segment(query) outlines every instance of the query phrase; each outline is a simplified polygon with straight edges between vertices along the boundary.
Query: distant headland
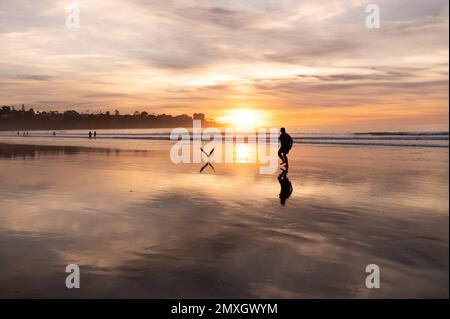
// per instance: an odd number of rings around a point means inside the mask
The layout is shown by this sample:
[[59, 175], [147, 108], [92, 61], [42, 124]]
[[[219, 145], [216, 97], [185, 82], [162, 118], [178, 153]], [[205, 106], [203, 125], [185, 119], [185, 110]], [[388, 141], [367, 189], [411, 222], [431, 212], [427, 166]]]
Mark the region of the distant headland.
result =
[[64, 130], [87, 129], [120, 129], [143, 128], [161, 128], [184, 127], [191, 127], [193, 119], [202, 121], [202, 126], [213, 126], [217, 125], [213, 119], [207, 119], [204, 113], [195, 113], [192, 117], [186, 114], [173, 116], [173, 115], [149, 113], [145, 111], [139, 112], [137, 111], [132, 114], [120, 114], [118, 110], [96, 113], [80, 113], [74, 110], [61, 111], [36, 111], [32, 108], [27, 109], [23, 104], [19, 110], [12, 106], [2, 106], [0, 109], [0, 131], [45, 130]]

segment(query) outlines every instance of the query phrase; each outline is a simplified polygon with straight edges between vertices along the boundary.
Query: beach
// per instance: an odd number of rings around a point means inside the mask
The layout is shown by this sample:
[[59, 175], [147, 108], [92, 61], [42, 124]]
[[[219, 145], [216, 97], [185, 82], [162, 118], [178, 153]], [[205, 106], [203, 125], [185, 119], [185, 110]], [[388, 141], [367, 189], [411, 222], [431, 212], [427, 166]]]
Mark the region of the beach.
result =
[[[448, 147], [295, 144], [289, 156], [290, 163], [288, 175], [294, 191], [283, 206], [280, 202], [279, 172], [262, 176], [255, 164], [245, 162], [214, 164], [215, 171], [208, 167], [200, 174], [201, 164], [173, 164], [168, 155], [173, 142], [164, 140], [124, 140], [52, 139], [46, 136], [33, 138], [0, 138], [0, 298], [338, 298], [449, 298], [449, 202]], [[66, 267], [69, 263], [79, 265], [81, 273], [81, 289], [66, 289]], [[380, 267], [381, 285], [380, 289], [367, 289], [365, 266], [375, 264]]]

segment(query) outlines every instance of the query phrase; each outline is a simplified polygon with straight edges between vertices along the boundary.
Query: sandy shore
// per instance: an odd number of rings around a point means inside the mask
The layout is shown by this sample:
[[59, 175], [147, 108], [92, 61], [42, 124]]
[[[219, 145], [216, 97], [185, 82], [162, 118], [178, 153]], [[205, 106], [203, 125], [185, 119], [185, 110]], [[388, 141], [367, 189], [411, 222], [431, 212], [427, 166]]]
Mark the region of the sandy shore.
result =
[[[199, 175], [200, 164], [173, 165], [168, 158], [169, 142], [141, 150], [107, 147], [58, 146], [0, 144], [0, 297], [57, 297], [250, 298], [377, 298], [426, 297], [448, 298], [449, 246], [448, 149], [300, 146], [293, 149], [288, 177], [294, 188], [284, 207], [279, 203], [280, 185], [276, 175], [260, 175], [254, 164], [217, 164], [215, 174], [210, 169]], [[69, 290], [65, 287], [65, 266], [74, 263], [81, 267], [81, 288]], [[381, 289], [365, 288], [365, 266], [376, 263], [381, 268]]]

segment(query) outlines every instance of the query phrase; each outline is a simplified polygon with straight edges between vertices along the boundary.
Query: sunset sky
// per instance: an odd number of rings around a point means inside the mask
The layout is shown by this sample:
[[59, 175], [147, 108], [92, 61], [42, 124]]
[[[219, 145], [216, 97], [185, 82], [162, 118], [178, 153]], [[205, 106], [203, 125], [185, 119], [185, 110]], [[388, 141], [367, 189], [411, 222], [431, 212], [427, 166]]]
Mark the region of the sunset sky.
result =
[[[262, 124], [283, 124], [302, 127], [306, 130], [448, 130], [448, 91], [449, 35], [448, 0], [324, 0], [207, 0], [80, 0], [80, 28], [69, 30], [66, 26], [66, 7], [72, 1], [50, 0], [0, 0], [0, 105], [25, 104], [40, 110], [48, 109], [90, 111], [118, 110], [125, 114], [140, 111], [174, 114], [202, 112], [219, 120], [231, 115], [237, 109], [258, 110]], [[381, 28], [372, 30], [366, 27], [366, 5], [376, 3], [381, 9]]]

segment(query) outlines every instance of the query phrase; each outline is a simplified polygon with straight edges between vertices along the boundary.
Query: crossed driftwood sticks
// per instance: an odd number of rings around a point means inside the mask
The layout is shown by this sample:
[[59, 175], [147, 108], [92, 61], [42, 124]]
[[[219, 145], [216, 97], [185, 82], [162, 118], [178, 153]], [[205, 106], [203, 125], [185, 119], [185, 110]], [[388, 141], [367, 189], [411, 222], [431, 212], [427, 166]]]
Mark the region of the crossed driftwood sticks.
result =
[[208, 166], [210, 166], [213, 170], [215, 173], [215, 169], [214, 167], [211, 163], [211, 158], [213, 153], [215, 149], [214, 147], [209, 153], [208, 153], [204, 151], [202, 147], [201, 146], [201, 151], [206, 155], [207, 159], [205, 165], [201, 168], [200, 173], [202, 173], [204, 169]]

